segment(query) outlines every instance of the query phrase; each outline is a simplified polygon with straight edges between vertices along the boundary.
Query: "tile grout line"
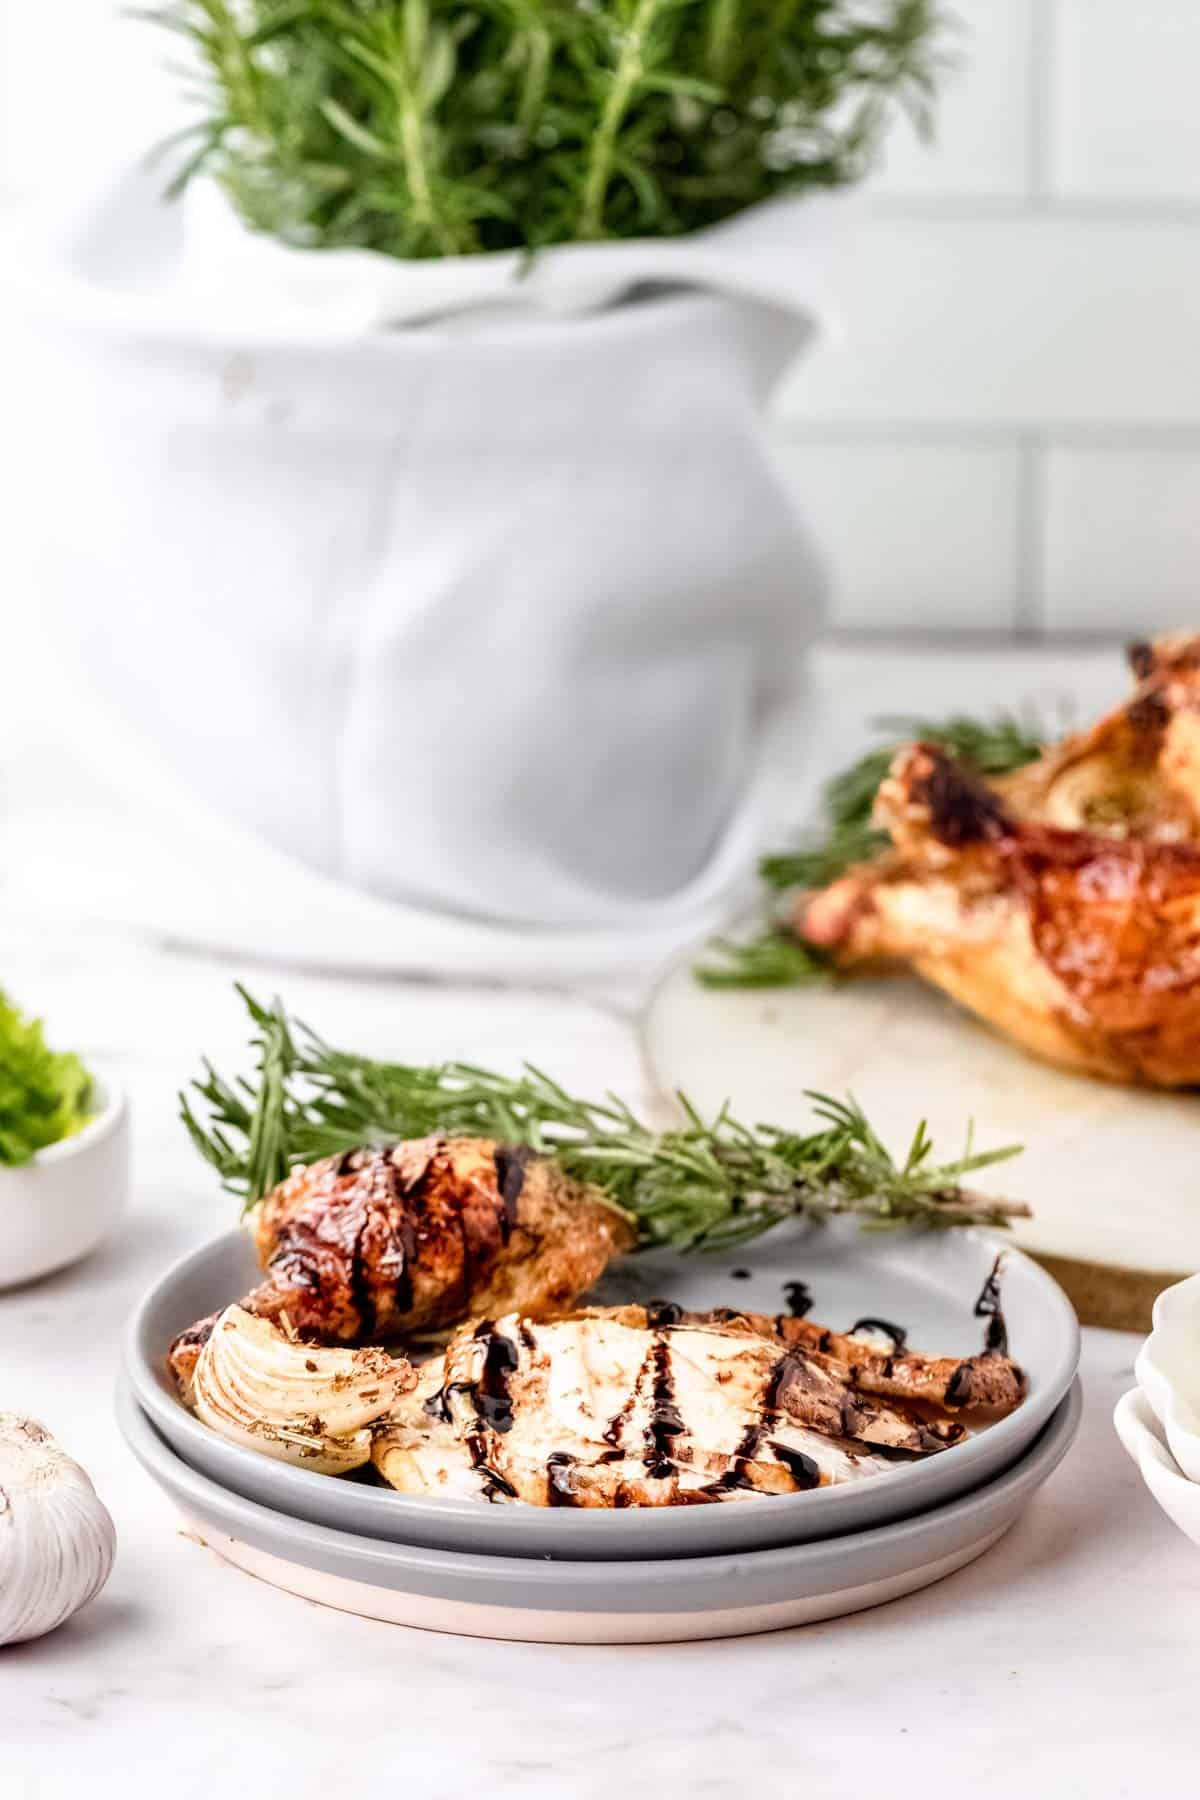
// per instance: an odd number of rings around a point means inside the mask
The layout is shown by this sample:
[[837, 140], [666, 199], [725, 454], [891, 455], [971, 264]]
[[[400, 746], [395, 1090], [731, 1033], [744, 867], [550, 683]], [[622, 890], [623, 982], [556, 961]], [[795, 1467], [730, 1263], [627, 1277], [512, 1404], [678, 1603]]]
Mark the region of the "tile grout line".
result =
[[881, 195], [868, 200], [866, 210], [868, 218], [891, 222], [976, 222], [982, 224], [1028, 220], [1076, 224], [1140, 226], [1182, 225], [1194, 227], [1200, 217], [1200, 201], [1153, 195], [1127, 196], [1075, 193], [1064, 197], [1049, 191], [1036, 194], [1031, 190], [1023, 197], [988, 193], [898, 194]]
[[1056, 121], [1058, 99], [1060, 0], [1032, 0], [1027, 71], [1028, 95], [1026, 117], [1026, 185], [1030, 210], [1038, 213], [1048, 210], [1055, 185], [1054, 125]]
[[1078, 424], [1060, 420], [1016, 419], [1010, 421], [922, 420], [909, 417], [805, 420], [783, 416], [772, 419], [773, 436], [778, 443], [800, 445], [823, 444], [853, 447], [1003, 448], [1016, 446], [1032, 437], [1076, 450], [1127, 452], [1179, 452], [1192, 455], [1200, 450], [1200, 423], [1153, 425], [1106, 421]]
[[1027, 432], [1021, 436], [1018, 452], [1017, 523], [1017, 577], [1013, 625], [1015, 638], [1022, 643], [1039, 640], [1045, 634], [1045, 440], [1041, 432]]

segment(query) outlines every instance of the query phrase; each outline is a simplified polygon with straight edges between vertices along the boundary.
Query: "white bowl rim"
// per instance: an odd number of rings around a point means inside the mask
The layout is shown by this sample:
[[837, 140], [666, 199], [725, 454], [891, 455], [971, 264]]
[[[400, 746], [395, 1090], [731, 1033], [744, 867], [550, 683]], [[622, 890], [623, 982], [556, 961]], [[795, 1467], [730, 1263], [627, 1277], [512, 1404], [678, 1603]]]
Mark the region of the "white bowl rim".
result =
[[1153, 1494], [1158, 1499], [1157, 1486], [1173, 1488], [1192, 1506], [1200, 1505], [1200, 1485], [1192, 1482], [1180, 1468], [1170, 1450], [1156, 1415], [1143, 1388], [1136, 1386], [1124, 1392], [1114, 1407], [1113, 1420], [1118, 1438]]
[[37, 1151], [29, 1162], [12, 1167], [0, 1166], [0, 1181], [11, 1175], [22, 1175], [32, 1168], [52, 1166], [92, 1149], [115, 1132], [125, 1119], [128, 1109], [128, 1099], [125, 1090], [105, 1073], [99, 1072], [99, 1066], [88, 1059], [86, 1065], [92, 1081], [92, 1092], [101, 1103], [100, 1108], [80, 1130]]
[[[1155, 1299], [1152, 1315], [1153, 1329], [1138, 1353], [1135, 1370], [1139, 1386], [1170, 1442], [1173, 1433], [1195, 1446], [1196, 1458], [1200, 1463], [1200, 1416], [1195, 1403], [1181, 1394], [1172, 1374], [1170, 1354], [1164, 1355], [1169, 1335], [1189, 1310], [1200, 1329], [1200, 1273], [1166, 1287]], [[1172, 1455], [1181, 1479], [1197, 1486], [1179, 1465]]]

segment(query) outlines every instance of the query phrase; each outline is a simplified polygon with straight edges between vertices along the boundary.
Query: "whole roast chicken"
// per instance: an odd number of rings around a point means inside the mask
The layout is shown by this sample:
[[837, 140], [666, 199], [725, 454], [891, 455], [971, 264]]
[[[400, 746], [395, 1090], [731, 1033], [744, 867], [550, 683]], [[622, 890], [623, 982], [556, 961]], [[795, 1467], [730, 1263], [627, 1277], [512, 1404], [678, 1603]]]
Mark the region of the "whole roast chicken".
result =
[[[1200, 848], [1192, 806], [1195, 732], [1200, 708], [1200, 639], [1145, 651], [1143, 683], [1132, 705], [999, 789], [975, 779], [939, 747], [919, 743], [900, 751], [878, 793], [874, 817], [891, 837], [891, 850], [796, 904], [795, 927], [801, 938], [832, 953], [842, 967], [883, 959], [902, 961], [1031, 1052], [1063, 1066], [1123, 1082], [1175, 1087], [1200, 1083]], [[1048, 823], [1067, 815], [1084, 824]]]

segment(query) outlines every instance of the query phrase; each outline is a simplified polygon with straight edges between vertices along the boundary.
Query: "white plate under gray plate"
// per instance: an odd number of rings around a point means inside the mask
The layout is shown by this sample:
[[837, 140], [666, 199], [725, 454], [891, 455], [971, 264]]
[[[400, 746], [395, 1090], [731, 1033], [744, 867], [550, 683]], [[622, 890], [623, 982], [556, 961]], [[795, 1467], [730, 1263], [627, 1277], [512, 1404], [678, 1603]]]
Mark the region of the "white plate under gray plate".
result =
[[603, 1643], [660, 1642], [741, 1635], [806, 1623], [864, 1609], [915, 1591], [960, 1568], [993, 1545], [1063, 1458], [1077, 1430], [1082, 1404], [1077, 1381], [1034, 1443], [1014, 1466], [982, 1487], [914, 1518], [821, 1542], [723, 1556], [593, 1562], [469, 1555], [407, 1546], [329, 1529], [270, 1510], [230, 1492], [182, 1461], [154, 1428], [123, 1380], [117, 1410], [126, 1440], [142, 1465], [174, 1501], [195, 1531], [220, 1555], [260, 1578], [308, 1599], [368, 1617], [465, 1635], [549, 1642]]
[[[790, 1544], [881, 1524], [935, 1506], [997, 1475], [1021, 1456], [1063, 1398], [1075, 1375], [1080, 1344], [1074, 1312], [1053, 1280], [1021, 1253], [1007, 1250], [1001, 1292], [1012, 1353], [1027, 1371], [1030, 1392], [1023, 1406], [953, 1449], [855, 1483], [803, 1493], [685, 1508], [571, 1511], [404, 1495], [354, 1478], [335, 1479], [283, 1464], [221, 1439], [180, 1406], [164, 1366], [166, 1349], [176, 1332], [248, 1291], [259, 1277], [247, 1235], [234, 1229], [179, 1261], [153, 1288], [130, 1322], [124, 1364], [138, 1400], [180, 1457], [230, 1490], [294, 1517], [380, 1539], [484, 1555], [551, 1556], [577, 1560], [684, 1557]], [[904, 1325], [915, 1348], [964, 1357], [981, 1349], [984, 1325], [972, 1309], [997, 1255], [997, 1237], [973, 1231], [864, 1233], [850, 1221], [819, 1227], [789, 1227], [722, 1255], [646, 1254], [614, 1266], [597, 1291], [606, 1300], [665, 1296], [696, 1309], [726, 1303], [776, 1314], [785, 1307], [785, 1283], [803, 1281], [812, 1294], [812, 1317], [843, 1330], [867, 1315]]]

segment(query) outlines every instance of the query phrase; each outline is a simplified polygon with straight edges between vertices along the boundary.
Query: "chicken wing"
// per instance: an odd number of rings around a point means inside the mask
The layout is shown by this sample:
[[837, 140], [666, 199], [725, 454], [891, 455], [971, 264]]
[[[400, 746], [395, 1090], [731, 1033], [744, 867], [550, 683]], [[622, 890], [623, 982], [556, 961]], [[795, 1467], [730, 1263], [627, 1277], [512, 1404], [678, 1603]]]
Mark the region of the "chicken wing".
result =
[[[795, 928], [810, 943], [829, 950], [844, 967], [878, 958], [900, 960], [1035, 1054], [1064, 1066], [1117, 1080], [1173, 1087], [1200, 1083], [1200, 844], [1160, 835], [1106, 835], [1096, 830], [1066, 829], [1016, 815], [1009, 798], [973, 778], [939, 748], [919, 743], [900, 752], [879, 792], [874, 817], [892, 838], [892, 850], [797, 904]], [[1177, 668], [1164, 661], [1154, 679], [1190, 692], [1193, 666], [1191, 650], [1179, 652]]]

